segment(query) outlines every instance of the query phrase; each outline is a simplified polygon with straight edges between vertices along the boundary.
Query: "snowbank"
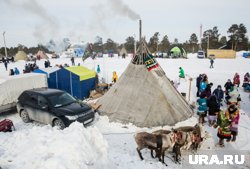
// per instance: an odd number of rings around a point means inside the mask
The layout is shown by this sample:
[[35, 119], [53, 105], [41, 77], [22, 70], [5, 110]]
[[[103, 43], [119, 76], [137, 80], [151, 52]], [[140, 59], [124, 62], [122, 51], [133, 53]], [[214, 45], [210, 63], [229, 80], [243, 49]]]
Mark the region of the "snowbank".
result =
[[29, 169], [89, 169], [87, 168], [97, 169], [114, 168], [112, 164], [108, 160], [108, 146], [106, 141], [96, 127], [84, 128], [82, 124], [76, 122], [64, 130], [60, 130], [47, 126], [40, 127], [36, 126], [30, 129], [20, 130], [10, 133], [0, 133], [0, 154], [0, 164], [1, 168], [16, 169], [20, 168]]

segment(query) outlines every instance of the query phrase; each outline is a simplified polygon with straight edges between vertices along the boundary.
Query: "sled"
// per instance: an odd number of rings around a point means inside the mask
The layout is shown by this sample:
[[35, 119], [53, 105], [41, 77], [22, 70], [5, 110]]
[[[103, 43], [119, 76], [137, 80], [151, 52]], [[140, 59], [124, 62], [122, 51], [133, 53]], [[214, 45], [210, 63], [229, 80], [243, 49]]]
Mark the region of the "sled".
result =
[[8, 119], [7, 119], [0, 121], [0, 132], [12, 132], [14, 129], [15, 131], [15, 129], [14, 125], [12, 121]]

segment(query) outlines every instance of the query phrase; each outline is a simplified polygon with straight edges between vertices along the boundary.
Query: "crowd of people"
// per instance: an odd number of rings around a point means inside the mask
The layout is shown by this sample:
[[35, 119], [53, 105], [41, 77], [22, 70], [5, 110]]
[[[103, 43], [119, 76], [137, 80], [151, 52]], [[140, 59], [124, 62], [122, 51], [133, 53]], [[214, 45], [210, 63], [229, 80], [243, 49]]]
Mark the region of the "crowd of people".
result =
[[37, 69], [39, 68], [37, 64], [36, 63], [36, 62], [32, 63], [26, 63], [24, 69], [23, 68], [23, 73], [28, 73], [32, 72]]
[[[198, 103], [197, 113], [199, 116], [199, 121], [203, 126], [206, 122], [205, 119], [207, 116], [208, 124], [211, 127], [218, 128], [217, 135], [219, 139], [219, 145], [223, 147], [224, 145], [224, 140], [228, 141], [226, 142], [232, 141], [232, 142], [236, 141], [236, 137], [238, 134], [238, 126], [240, 117], [239, 110], [240, 103], [241, 99], [238, 89], [240, 86], [240, 77], [238, 73], [235, 73], [232, 82], [229, 78], [224, 85], [224, 91], [221, 85], [218, 85], [216, 89], [212, 92], [213, 83], [209, 83], [208, 78], [206, 74], [201, 74], [197, 77], [196, 81], [197, 93], [197, 105]], [[249, 84], [249, 73], [246, 73], [245, 77], [244, 75], [243, 87], [245, 87], [247, 81]], [[222, 107], [226, 108], [225, 112]]]

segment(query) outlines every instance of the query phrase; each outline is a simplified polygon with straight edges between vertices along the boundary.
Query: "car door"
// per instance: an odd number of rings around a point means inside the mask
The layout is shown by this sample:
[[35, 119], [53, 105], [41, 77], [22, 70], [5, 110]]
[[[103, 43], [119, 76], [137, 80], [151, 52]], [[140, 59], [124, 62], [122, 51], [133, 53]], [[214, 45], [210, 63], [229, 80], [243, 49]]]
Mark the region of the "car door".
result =
[[29, 93], [29, 96], [27, 100], [25, 100], [24, 109], [28, 114], [30, 118], [31, 119], [37, 121], [36, 108], [37, 110], [37, 94], [31, 93]]
[[36, 111], [37, 113], [37, 115], [39, 119], [39, 121], [45, 124], [51, 124], [51, 119], [52, 121], [53, 116], [49, 111], [49, 104], [47, 100], [44, 96], [40, 95], [38, 95], [38, 106]]

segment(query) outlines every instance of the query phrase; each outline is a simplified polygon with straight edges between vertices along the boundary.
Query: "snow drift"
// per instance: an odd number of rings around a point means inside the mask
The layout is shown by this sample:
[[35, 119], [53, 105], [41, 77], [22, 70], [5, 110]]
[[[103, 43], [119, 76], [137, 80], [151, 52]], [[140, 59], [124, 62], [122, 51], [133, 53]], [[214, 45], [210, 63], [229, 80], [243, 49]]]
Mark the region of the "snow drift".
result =
[[0, 147], [0, 167], [4, 168], [13, 169], [23, 168], [26, 169], [65, 169], [85, 169], [92, 168], [97, 169], [114, 168], [112, 164], [108, 161], [107, 155], [108, 145], [97, 127], [84, 128], [81, 123], [75, 122], [69, 127], [63, 130], [58, 130], [47, 125], [42, 127], [35, 126], [29, 129], [20, 130], [10, 133], [0, 133], [0, 145], [4, 145]]

